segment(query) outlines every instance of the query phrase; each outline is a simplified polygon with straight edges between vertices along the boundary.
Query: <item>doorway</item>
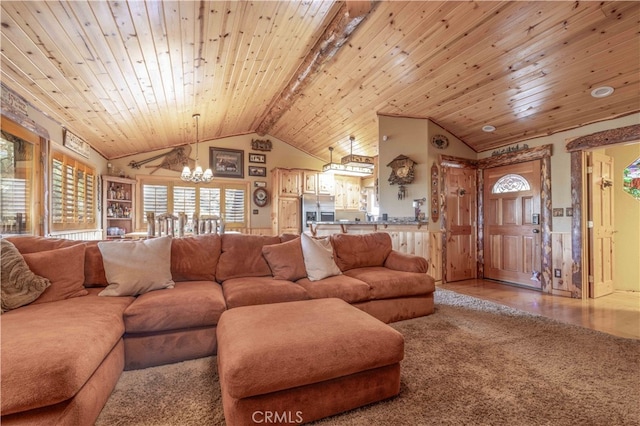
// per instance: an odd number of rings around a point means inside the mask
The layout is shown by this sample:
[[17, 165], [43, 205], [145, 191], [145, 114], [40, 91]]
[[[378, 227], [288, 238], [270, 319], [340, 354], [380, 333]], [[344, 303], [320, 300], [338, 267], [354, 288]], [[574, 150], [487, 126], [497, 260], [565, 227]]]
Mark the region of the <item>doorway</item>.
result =
[[493, 168], [484, 170], [484, 228], [485, 256], [484, 277], [541, 290], [541, 247], [540, 229], [541, 223], [540, 204], [540, 185], [541, 163], [539, 159], [527, 162]]
[[603, 148], [610, 145], [640, 141], [640, 124], [628, 126], [599, 132], [574, 139], [567, 144], [566, 148], [571, 156], [571, 188], [573, 215], [572, 220], [572, 253], [573, 273], [571, 279], [571, 287], [572, 297], [586, 299], [588, 295], [589, 269], [589, 254], [587, 248], [588, 222], [587, 213], [583, 207], [587, 201], [586, 192], [586, 176], [587, 168], [585, 156], [585, 152], [594, 148]]

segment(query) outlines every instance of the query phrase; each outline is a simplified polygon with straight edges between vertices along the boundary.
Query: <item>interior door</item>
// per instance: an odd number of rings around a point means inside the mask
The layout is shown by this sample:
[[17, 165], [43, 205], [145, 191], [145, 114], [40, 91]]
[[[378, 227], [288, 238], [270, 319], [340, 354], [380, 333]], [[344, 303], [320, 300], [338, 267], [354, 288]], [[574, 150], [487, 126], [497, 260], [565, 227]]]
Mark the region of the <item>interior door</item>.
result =
[[484, 190], [484, 237], [485, 263], [484, 272], [486, 278], [509, 282], [536, 289], [541, 289], [540, 275], [541, 271], [540, 196], [541, 172], [541, 160], [527, 162], [493, 168], [485, 169]]
[[594, 298], [612, 293], [614, 289], [614, 242], [613, 163], [613, 158], [599, 152], [592, 152], [587, 155], [588, 166], [592, 176], [589, 180], [589, 194], [590, 198], [589, 209], [589, 250], [590, 254], [589, 287], [589, 297]]
[[450, 282], [476, 278], [476, 223], [476, 169], [464, 168], [447, 168], [445, 181], [446, 225], [446, 282]]

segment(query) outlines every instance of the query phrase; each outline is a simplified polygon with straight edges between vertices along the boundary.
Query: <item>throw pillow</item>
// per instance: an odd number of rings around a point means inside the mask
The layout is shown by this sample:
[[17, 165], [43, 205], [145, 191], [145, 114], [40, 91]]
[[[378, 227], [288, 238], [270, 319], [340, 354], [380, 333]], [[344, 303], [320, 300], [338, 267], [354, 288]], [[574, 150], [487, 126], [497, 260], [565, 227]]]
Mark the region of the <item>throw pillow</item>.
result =
[[171, 236], [138, 241], [104, 242], [97, 243], [103, 258], [105, 273], [109, 285], [98, 294], [102, 296], [134, 296], [154, 290], [174, 287], [171, 272]]
[[0, 241], [1, 245], [0, 250], [0, 268], [1, 306], [0, 313], [23, 306], [32, 302], [44, 292], [46, 288], [50, 286], [50, 281], [43, 277], [36, 275], [30, 270], [23, 257], [15, 246], [10, 242], [3, 238]]
[[301, 243], [301, 238], [297, 238], [283, 243], [263, 246], [262, 251], [263, 255], [267, 261], [275, 279], [282, 280], [296, 281], [307, 276], [303, 255]]
[[47, 303], [87, 295], [88, 293], [84, 286], [84, 276], [85, 244], [80, 244], [69, 247], [45, 251], [23, 254], [24, 258], [29, 267], [33, 272], [50, 280], [51, 284], [32, 304]]
[[329, 238], [315, 239], [308, 235], [303, 233], [301, 236], [301, 243], [305, 267], [309, 281], [317, 281], [330, 276], [339, 275], [342, 273], [334, 261], [333, 249]]

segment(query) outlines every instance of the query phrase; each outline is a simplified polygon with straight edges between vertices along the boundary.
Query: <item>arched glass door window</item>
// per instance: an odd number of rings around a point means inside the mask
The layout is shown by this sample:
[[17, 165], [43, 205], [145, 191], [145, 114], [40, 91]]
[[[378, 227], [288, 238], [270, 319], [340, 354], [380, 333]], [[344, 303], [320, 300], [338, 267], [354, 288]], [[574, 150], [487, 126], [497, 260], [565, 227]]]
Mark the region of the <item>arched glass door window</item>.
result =
[[529, 182], [522, 176], [517, 174], [507, 174], [499, 179], [494, 185], [492, 189], [492, 193], [496, 194], [503, 193], [516, 192], [527, 191], [531, 189]]

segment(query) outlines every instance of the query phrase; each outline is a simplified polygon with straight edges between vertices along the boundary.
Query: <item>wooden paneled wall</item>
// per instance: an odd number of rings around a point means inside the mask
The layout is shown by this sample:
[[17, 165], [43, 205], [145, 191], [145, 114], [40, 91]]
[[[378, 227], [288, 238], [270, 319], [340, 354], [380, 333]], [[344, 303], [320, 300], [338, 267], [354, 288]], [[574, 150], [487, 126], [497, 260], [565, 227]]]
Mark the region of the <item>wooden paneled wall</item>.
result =
[[[572, 241], [571, 233], [551, 232], [552, 253], [551, 256], [552, 293], [554, 294], [571, 297], [571, 291], [572, 267], [573, 263], [572, 258]], [[561, 277], [556, 277], [555, 270], [561, 270]]]

